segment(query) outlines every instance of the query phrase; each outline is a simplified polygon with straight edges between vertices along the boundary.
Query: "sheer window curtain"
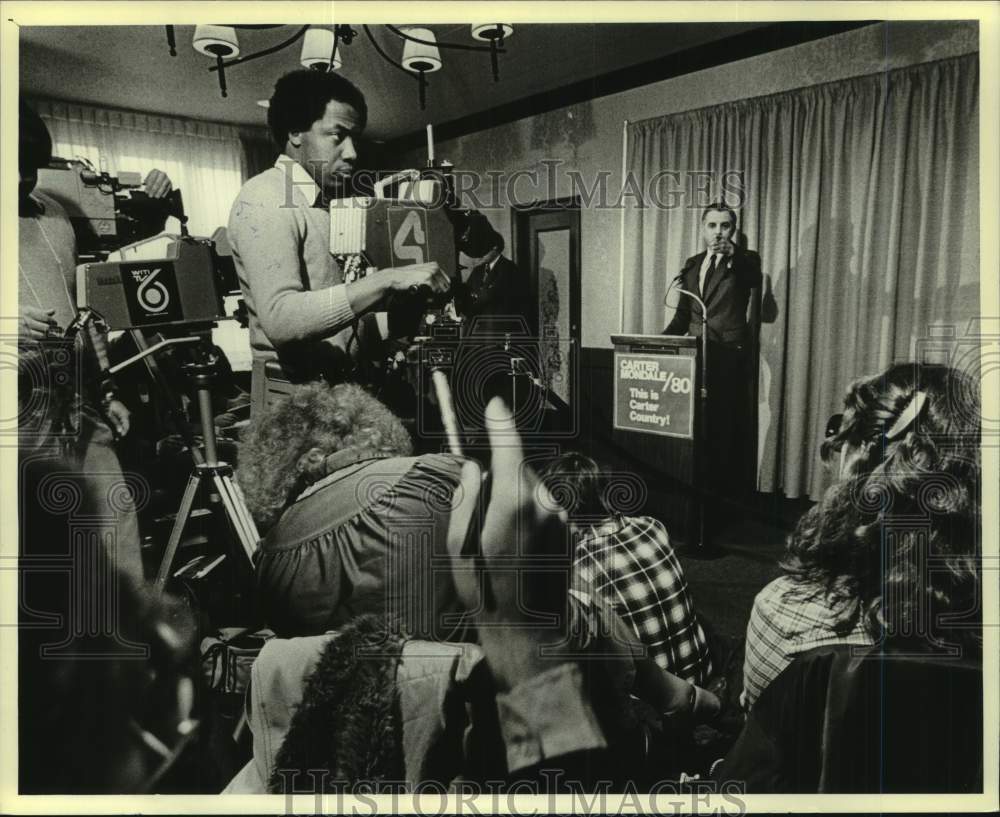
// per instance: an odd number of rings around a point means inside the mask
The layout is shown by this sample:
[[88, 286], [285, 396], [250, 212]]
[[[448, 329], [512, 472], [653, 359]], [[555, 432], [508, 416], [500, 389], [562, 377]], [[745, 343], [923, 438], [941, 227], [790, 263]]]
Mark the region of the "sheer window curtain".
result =
[[[688, 173], [703, 170], [716, 195], [722, 185], [743, 200], [738, 219], [748, 247], [761, 253], [765, 278], [760, 345], [758, 472], [759, 490], [817, 498], [830, 482], [818, 458], [826, 419], [839, 408], [843, 392], [855, 377], [876, 373], [894, 361], [914, 359], [931, 332], [954, 331], [960, 338], [979, 311], [978, 54], [631, 124], [626, 135], [627, 167], [647, 194], [641, 206], [625, 198], [625, 332], [661, 332], [672, 310], [663, 306], [668, 284], [686, 258], [700, 251], [700, 207], [691, 195], [675, 197], [679, 178], [695, 185]], [[739, 173], [739, 185], [722, 181], [726, 172]]]
[[[192, 235], [210, 236], [216, 228], [226, 225], [230, 208], [243, 183], [245, 162], [238, 127], [221, 124], [48, 100], [35, 99], [30, 102], [49, 128], [53, 141], [54, 154], [62, 158], [86, 158], [97, 168], [113, 174], [130, 171], [145, 175], [155, 167], [168, 174], [174, 187], [181, 190]], [[167, 230], [176, 231], [178, 226], [172, 218], [167, 225]]]

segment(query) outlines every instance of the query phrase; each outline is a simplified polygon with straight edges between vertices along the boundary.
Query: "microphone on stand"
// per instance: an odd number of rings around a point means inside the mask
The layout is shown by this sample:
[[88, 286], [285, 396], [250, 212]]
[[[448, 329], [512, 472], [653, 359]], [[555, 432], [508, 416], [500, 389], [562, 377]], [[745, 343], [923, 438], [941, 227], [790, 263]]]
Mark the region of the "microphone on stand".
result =
[[[708, 411], [709, 392], [708, 373], [708, 325], [707, 308], [702, 298], [693, 292], [682, 288], [678, 288], [679, 292], [690, 297], [700, 305], [702, 310], [701, 361], [700, 392], [701, 416], [699, 436], [701, 440], [700, 444], [701, 452], [699, 460], [705, 460], [704, 452], [706, 448], [709, 434]], [[703, 497], [699, 503], [699, 536], [701, 548], [706, 548], [705, 501]], [[706, 478], [704, 470], [706, 466], [700, 465], [701, 475], [699, 479], [703, 490]]]
[[[678, 287], [677, 291], [695, 300], [701, 308], [701, 345], [702, 349], [701, 358], [701, 365], [703, 373], [708, 371], [708, 308], [703, 300], [697, 295], [689, 290]], [[708, 394], [708, 384], [702, 376], [701, 387], [701, 396], [705, 398]]]
[[703, 300], [696, 294], [688, 290], [682, 288], [678, 288], [678, 292], [687, 295], [697, 302], [701, 307], [703, 316], [702, 320], [703, 324], [703, 334], [707, 336], [707, 312], [707, 308]]
[[[663, 301], [664, 306], [668, 306], [668, 297], [671, 291], [676, 285], [682, 281], [684, 273], [682, 272], [675, 276], [670, 282], [665, 293]], [[684, 289], [679, 289], [678, 291], [687, 293]]]

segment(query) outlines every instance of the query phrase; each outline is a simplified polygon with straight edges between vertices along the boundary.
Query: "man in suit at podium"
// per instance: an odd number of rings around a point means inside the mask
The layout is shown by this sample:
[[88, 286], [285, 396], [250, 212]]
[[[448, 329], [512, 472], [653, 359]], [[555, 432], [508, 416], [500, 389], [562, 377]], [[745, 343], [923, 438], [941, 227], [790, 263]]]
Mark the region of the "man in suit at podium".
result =
[[[751, 451], [752, 409], [750, 402], [751, 364], [750, 348], [751, 332], [747, 320], [747, 311], [752, 289], [761, 287], [762, 277], [760, 255], [736, 246], [736, 215], [725, 203], [713, 203], [702, 212], [702, 234], [705, 250], [687, 259], [676, 281], [681, 289], [699, 296], [707, 308], [708, 340], [708, 441], [705, 448], [708, 470], [708, 489], [724, 495], [737, 494], [746, 489], [747, 459]], [[681, 294], [675, 314], [663, 334], [703, 336], [704, 322], [701, 305], [687, 294]]]

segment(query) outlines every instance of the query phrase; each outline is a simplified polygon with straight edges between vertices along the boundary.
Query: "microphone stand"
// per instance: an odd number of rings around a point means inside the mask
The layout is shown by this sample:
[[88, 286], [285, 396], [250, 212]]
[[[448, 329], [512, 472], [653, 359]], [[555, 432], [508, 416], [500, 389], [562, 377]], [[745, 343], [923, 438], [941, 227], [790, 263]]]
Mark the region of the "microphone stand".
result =
[[699, 463], [699, 487], [701, 496], [699, 500], [699, 549], [703, 552], [709, 549], [706, 538], [705, 512], [707, 480], [706, 475], [707, 461], [708, 432], [709, 428], [708, 419], [708, 377], [707, 372], [708, 350], [708, 329], [707, 308], [703, 300], [695, 293], [679, 287], [677, 291], [695, 300], [701, 307], [703, 328], [701, 340], [702, 344], [700, 388], [699, 392], [701, 415], [699, 433], [701, 448], [698, 453]]

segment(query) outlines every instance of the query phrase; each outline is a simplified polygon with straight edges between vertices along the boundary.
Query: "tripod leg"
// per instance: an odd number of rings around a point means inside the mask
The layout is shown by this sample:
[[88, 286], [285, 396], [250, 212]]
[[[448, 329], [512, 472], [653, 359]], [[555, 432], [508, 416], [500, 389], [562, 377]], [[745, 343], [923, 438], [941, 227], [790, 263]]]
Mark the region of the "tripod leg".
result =
[[246, 505], [242, 492], [239, 487], [233, 480], [232, 476], [227, 476], [227, 480], [234, 505], [239, 512], [243, 520], [243, 523], [255, 550], [260, 538], [260, 536], [253, 518]]
[[229, 476], [215, 474], [214, 480], [222, 503], [228, 518], [252, 567], [253, 563], [253, 557], [257, 547], [258, 535], [255, 527], [251, 519]]
[[190, 476], [162, 559], [156, 580], [156, 592], [162, 592], [170, 572], [183, 531], [190, 516], [200, 484], [200, 473], [196, 470]]
[[224, 497], [223, 501], [227, 504], [234, 525], [241, 534], [241, 541], [252, 562], [252, 556], [255, 551], [260, 537], [249, 511], [246, 506], [241, 492], [233, 480], [232, 476], [227, 474], [219, 477], [219, 486], [220, 492]]

